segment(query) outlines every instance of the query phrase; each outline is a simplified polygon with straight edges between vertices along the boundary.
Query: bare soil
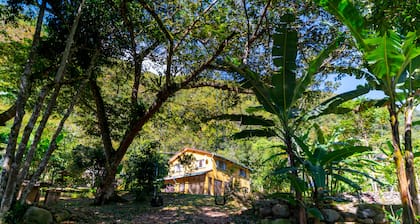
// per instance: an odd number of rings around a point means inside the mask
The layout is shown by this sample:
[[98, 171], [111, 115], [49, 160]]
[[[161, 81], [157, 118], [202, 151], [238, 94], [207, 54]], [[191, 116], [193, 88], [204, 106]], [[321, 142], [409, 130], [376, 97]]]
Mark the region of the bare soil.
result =
[[251, 210], [233, 199], [228, 200], [225, 205], [215, 205], [215, 197], [204, 195], [166, 194], [162, 194], [164, 206], [156, 207], [151, 207], [149, 199], [142, 202], [136, 201], [132, 195], [128, 194], [122, 196], [127, 202], [113, 203], [101, 206], [95, 206], [91, 205], [93, 199], [83, 198], [76, 199], [64, 198], [60, 199], [59, 203], [50, 208], [58, 220], [65, 216], [65, 220], [59, 223], [95, 223], [99, 224], [118, 223], [172, 224], [179, 223], [192, 223], [213, 224], [236, 223], [255, 223], [255, 218]]

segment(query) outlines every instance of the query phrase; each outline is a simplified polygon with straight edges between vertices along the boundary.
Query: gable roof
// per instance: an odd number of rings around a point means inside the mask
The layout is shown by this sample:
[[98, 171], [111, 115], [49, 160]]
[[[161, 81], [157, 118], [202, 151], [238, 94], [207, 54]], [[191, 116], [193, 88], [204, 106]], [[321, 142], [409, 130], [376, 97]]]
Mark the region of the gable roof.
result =
[[178, 157], [186, 152], [190, 152], [195, 153], [206, 155], [210, 157], [213, 157], [222, 159], [230, 162], [242, 167], [251, 171], [252, 171], [252, 169], [242, 164], [227, 158], [215, 153], [210, 152], [202, 150], [191, 148], [184, 148], [184, 149], [180, 151], [173, 156], [169, 159], [169, 163], [171, 163], [178, 158]]

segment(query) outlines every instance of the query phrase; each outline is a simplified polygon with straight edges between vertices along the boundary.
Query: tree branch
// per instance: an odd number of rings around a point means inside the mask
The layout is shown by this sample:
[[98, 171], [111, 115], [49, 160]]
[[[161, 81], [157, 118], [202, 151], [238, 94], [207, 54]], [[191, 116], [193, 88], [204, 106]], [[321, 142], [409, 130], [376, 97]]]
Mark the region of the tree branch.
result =
[[98, 124], [101, 134], [102, 142], [103, 142], [106, 159], [108, 165], [110, 162], [110, 157], [111, 159], [114, 152], [114, 151], [111, 138], [109, 124], [106, 114], [105, 108], [105, 104], [100, 91], [100, 87], [98, 86], [96, 80], [93, 78], [89, 78], [89, 82], [91, 89], [92, 94], [96, 105], [96, 115], [98, 120]]
[[5, 126], [5, 123], [15, 117], [16, 110], [17, 106], [16, 108], [16, 103], [13, 105], [8, 109], [0, 114], [0, 126]]
[[[195, 26], [198, 23], [200, 16], [198, 18], [193, 21], [191, 25], [189, 25], [185, 31], [182, 36], [177, 43], [177, 44], [174, 48], [175, 51], [180, 45], [186, 37], [191, 31]], [[205, 15], [208, 11], [209, 12], [218, 1], [219, 0], [215, 0], [204, 10], [201, 16]]]
[[250, 89], [246, 89], [236, 86], [232, 86], [227, 84], [211, 81], [204, 81], [200, 82], [192, 83], [184, 88], [185, 89], [197, 88], [204, 87], [211, 87], [217, 89], [223, 90], [227, 90], [232, 92], [248, 94], [253, 94], [253, 91]]
[[160, 18], [156, 11], [149, 6], [144, 0], [139, 0], [140, 4], [146, 9], [156, 21], [157, 22], [160, 29], [164, 34], [166, 38], [169, 43], [168, 49], [168, 53], [166, 63], [166, 69], [165, 73], [166, 81], [165, 83], [166, 87], [170, 86], [171, 84], [171, 74], [172, 60], [174, 53], [174, 40], [173, 36], [170, 32], [165, 26], [163, 22]]
[[128, 148], [137, 134], [142, 128], [147, 121], [151, 119], [168, 99], [171, 96], [176, 92], [185, 87], [189, 85], [192, 81], [197, 79], [200, 73], [204, 71], [223, 51], [227, 44], [237, 33], [232, 33], [223, 41], [219, 45], [216, 50], [211, 57], [207, 59], [207, 61], [203, 63], [195, 70], [191, 74], [187, 79], [180, 83], [176, 84], [172, 84], [169, 86], [165, 86], [157, 95], [155, 102], [153, 103], [142, 117], [138, 118], [131, 123], [131, 127], [125, 134], [123, 139], [120, 144], [116, 153], [117, 154], [114, 160], [112, 161], [114, 166], [118, 165], [122, 159], [126, 152]]

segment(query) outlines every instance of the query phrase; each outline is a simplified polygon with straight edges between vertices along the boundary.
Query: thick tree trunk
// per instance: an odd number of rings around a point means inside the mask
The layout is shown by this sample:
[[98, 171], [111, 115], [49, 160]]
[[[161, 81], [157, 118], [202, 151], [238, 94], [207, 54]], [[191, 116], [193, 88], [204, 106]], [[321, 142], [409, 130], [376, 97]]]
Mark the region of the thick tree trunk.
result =
[[109, 167], [106, 171], [104, 178], [102, 179], [98, 188], [95, 196], [94, 203], [96, 205], [103, 205], [111, 200], [115, 193], [115, 187], [114, 185], [117, 168], [118, 166], [117, 167], [113, 166], [109, 166]]
[[399, 124], [396, 109], [395, 103], [391, 102], [388, 107], [390, 117], [390, 121], [392, 133], [392, 143], [394, 150], [394, 161], [396, 168], [396, 173], [398, 181], [398, 184], [400, 195], [403, 211], [403, 224], [412, 224], [416, 223], [415, 220], [415, 213], [413, 205], [410, 198], [409, 189], [409, 184], [407, 180], [407, 176], [405, 168], [405, 162], [400, 146], [399, 130], [398, 129]]
[[406, 103], [407, 104], [405, 112], [405, 130], [404, 135], [405, 157], [405, 166], [411, 199], [414, 209], [416, 216], [420, 215], [420, 207], [419, 203], [417, 187], [415, 171], [414, 166], [414, 157], [412, 143], [412, 119], [414, 108], [414, 96], [409, 96]]
[[30, 79], [32, 72], [32, 67], [35, 60], [36, 50], [39, 44], [41, 31], [44, 15], [46, 5], [46, 1], [42, 1], [39, 12], [36, 26], [31, 49], [28, 58], [23, 74], [20, 80], [20, 84], [19, 93], [16, 102], [16, 112], [14, 122], [11, 129], [9, 137], [8, 143], [5, 154], [3, 158], [3, 168], [0, 179], [0, 199], [1, 197], [0, 213], [3, 214], [10, 209], [11, 203], [14, 197], [14, 193], [10, 191], [6, 192], [7, 186], [13, 185], [15, 177], [12, 177], [11, 183], [6, 183], [9, 182], [9, 175], [12, 170], [11, 166], [15, 159], [15, 151], [17, 143], [17, 140], [22, 122], [25, 112], [25, 106], [30, 93], [32, 87]]

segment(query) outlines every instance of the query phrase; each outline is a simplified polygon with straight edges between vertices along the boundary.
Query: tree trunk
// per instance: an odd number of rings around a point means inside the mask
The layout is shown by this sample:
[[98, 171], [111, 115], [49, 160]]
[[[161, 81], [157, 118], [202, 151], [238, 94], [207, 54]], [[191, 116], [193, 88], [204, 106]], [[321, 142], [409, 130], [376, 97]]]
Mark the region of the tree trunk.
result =
[[15, 117], [16, 111], [16, 103], [13, 105], [8, 109], [0, 114], [0, 126], [5, 126], [5, 123]]
[[[15, 189], [23, 182], [19, 180], [19, 172], [24, 154], [26, 150], [27, 144], [28, 142], [36, 122], [39, 116], [42, 105], [48, 91], [48, 87], [44, 87], [41, 91], [31, 116], [25, 128], [20, 141], [18, 149], [15, 156], [15, 159], [12, 164], [12, 168], [9, 174], [5, 191], [5, 195], [11, 195], [16, 193], [18, 189]], [[12, 201], [4, 202], [5, 203], [10, 203], [16, 198], [11, 197], [7, 199]]]
[[65, 114], [61, 120], [53, 136], [52, 136], [50, 144], [41, 161], [36, 171], [33, 175], [30, 181], [26, 187], [25, 188], [20, 199], [21, 203], [25, 203], [27, 197], [30, 192], [35, 184], [39, 179], [40, 176], [44, 171], [52, 154], [55, 150], [57, 147], [57, 139], [62, 130], [63, 127], [66, 121], [72, 112], [75, 105], [79, 98], [81, 91], [84, 87], [86, 83], [82, 83], [78, 89], [71, 102]]
[[[1, 200], [0, 211], [1, 214], [9, 210], [14, 196], [13, 192], [6, 192], [7, 185], [12, 185], [12, 183], [8, 184], [9, 180], [9, 175], [11, 171], [11, 166], [15, 159], [14, 156], [18, 138], [19, 132], [25, 112], [25, 106], [30, 93], [32, 87], [30, 79], [32, 72], [32, 67], [35, 60], [36, 50], [38, 47], [40, 39], [40, 35], [46, 6], [46, 1], [42, 1], [39, 11], [38, 17], [32, 44], [27, 63], [26, 63], [24, 71], [20, 79], [20, 84], [19, 93], [16, 102], [16, 112], [14, 122], [11, 129], [9, 137], [8, 143], [5, 154], [3, 158], [3, 168], [0, 179], [0, 196]], [[12, 182], [14, 183], [14, 177], [12, 177]]]
[[403, 224], [415, 224], [415, 214], [413, 205], [410, 199], [409, 188], [409, 184], [407, 180], [407, 177], [405, 168], [405, 164], [403, 156], [401, 152], [400, 143], [399, 132], [398, 128], [399, 124], [396, 110], [396, 106], [394, 102], [391, 102], [388, 106], [389, 116], [390, 114], [390, 120], [392, 135], [392, 143], [394, 150], [394, 161], [396, 168], [396, 172], [401, 201], [403, 210], [403, 214], [402, 218], [403, 220]]
[[[96, 205], [103, 205], [111, 200], [115, 193], [114, 188], [115, 190], [114, 181], [115, 183], [115, 178], [118, 165], [115, 167], [116, 166], [111, 166], [106, 170], [104, 178], [102, 179], [95, 196], [94, 203]], [[117, 163], [112, 163], [115, 164]]]
[[415, 172], [414, 165], [414, 159], [412, 143], [412, 119], [414, 108], [414, 96], [408, 96], [406, 104], [407, 104], [405, 112], [405, 130], [404, 135], [405, 157], [405, 166], [409, 188], [411, 199], [414, 208], [415, 216], [420, 215], [420, 208], [417, 189]]

